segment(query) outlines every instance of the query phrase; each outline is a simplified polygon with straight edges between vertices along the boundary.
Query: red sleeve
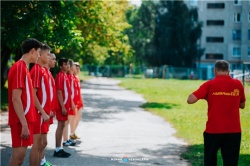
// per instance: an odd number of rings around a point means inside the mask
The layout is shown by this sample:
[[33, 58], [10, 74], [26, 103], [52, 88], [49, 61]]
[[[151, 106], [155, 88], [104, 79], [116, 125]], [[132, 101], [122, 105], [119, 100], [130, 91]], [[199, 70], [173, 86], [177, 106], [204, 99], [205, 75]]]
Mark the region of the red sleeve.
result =
[[206, 82], [200, 86], [197, 90], [193, 92], [193, 95], [196, 96], [197, 99], [207, 99], [210, 85], [210, 81], [208, 81]]
[[63, 86], [64, 79], [63, 74], [59, 72], [57, 76], [56, 77], [55, 83], [56, 85], [56, 89], [59, 90], [63, 90], [64, 86], [63, 88], [64, 84]]
[[11, 76], [13, 78], [12, 83], [12, 89], [16, 89], [23, 88], [25, 87], [26, 71], [27, 69], [23, 67], [27, 67], [25, 66], [23, 66], [22, 63], [17, 63], [17, 65], [16, 66], [12, 66], [15, 68], [11, 70], [14, 70], [12, 71], [13, 77]]
[[32, 68], [30, 73], [32, 81], [33, 87], [36, 88], [41, 88], [41, 82], [42, 74], [40, 69], [38, 65], [36, 63]]
[[239, 80], [240, 88], [241, 86], [240, 91], [240, 103], [242, 103], [246, 101], [245, 93], [244, 88], [241, 82]]

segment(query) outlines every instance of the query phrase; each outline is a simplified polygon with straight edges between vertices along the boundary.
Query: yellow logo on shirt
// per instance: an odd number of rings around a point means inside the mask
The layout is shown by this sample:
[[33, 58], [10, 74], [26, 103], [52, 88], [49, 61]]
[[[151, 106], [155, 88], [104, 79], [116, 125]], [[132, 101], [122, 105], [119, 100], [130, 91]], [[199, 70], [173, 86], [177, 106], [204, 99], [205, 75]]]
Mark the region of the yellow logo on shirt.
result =
[[220, 95], [231, 96], [239, 96], [239, 90], [238, 89], [234, 89], [234, 91], [232, 92], [215, 92], [211, 95], [219, 95], [222, 96]]

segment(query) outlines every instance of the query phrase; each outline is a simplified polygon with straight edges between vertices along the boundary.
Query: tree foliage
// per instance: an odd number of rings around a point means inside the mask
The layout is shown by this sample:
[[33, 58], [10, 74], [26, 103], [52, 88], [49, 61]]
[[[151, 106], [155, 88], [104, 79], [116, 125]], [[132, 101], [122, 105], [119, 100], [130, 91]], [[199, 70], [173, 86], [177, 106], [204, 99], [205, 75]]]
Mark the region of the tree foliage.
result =
[[[2, 42], [1, 53], [1, 84], [3, 87], [6, 77], [7, 63], [11, 56], [16, 60], [20, 59], [21, 55], [20, 45], [23, 40], [31, 37], [36, 38], [40, 41], [47, 43], [57, 55], [58, 58], [64, 56], [84, 63], [103, 64], [109, 60], [110, 63], [130, 63], [132, 52], [127, 36], [123, 31], [130, 26], [126, 20], [125, 12], [128, 6], [128, 1], [116, 1], [112, 2], [88, 0], [85, 1], [5, 1], [1, 2], [1, 22], [1, 28], [2, 34], [1, 38]], [[111, 57], [117, 57], [112, 59]]]
[[[182, 67], [193, 67], [195, 61], [199, 59], [202, 54], [203, 49], [199, 48], [198, 41], [201, 35], [201, 28], [202, 24], [198, 19], [197, 9], [193, 8], [189, 9], [183, 1], [159, 1], [157, 4], [153, 1], [143, 1], [140, 8], [132, 12], [131, 11], [128, 13], [128, 17], [133, 27], [129, 32], [130, 39], [132, 40], [131, 43], [136, 52], [137, 59], [143, 61], [148, 64], [153, 66], [168, 65]], [[138, 26], [134, 25], [138, 22]], [[146, 33], [150, 29], [150, 33]], [[140, 38], [138, 41], [138, 36]]]

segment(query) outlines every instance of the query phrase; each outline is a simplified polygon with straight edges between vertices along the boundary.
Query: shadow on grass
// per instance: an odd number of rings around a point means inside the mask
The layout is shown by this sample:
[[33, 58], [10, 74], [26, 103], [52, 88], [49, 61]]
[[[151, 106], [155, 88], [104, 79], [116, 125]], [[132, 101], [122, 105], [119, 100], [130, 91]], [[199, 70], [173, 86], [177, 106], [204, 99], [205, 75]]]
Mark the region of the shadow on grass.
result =
[[[187, 147], [187, 151], [182, 154], [181, 157], [188, 160], [191, 164], [193, 166], [203, 166], [204, 150], [203, 144], [198, 144], [200, 145], [191, 145]], [[240, 154], [238, 165], [239, 166], [245, 166], [249, 165], [250, 161], [250, 154]], [[222, 157], [220, 153], [220, 151], [218, 151], [217, 158], [217, 164], [218, 166], [223, 165]]]
[[160, 103], [152, 102], [148, 102], [140, 106], [143, 108], [156, 108], [161, 109], [162, 108], [171, 109], [176, 106], [179, 106], [177, 104], [165, 103]]

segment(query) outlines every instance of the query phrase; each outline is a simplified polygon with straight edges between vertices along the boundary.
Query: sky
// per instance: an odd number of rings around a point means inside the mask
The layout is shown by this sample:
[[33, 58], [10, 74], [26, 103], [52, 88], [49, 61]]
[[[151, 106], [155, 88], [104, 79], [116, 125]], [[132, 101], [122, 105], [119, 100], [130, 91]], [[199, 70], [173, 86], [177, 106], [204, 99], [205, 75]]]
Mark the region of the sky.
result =
[[133, 4], [137, 5], [138, 6], [142, 5], [141, 4], [141, 0], [127, 0], [129, 1]]

